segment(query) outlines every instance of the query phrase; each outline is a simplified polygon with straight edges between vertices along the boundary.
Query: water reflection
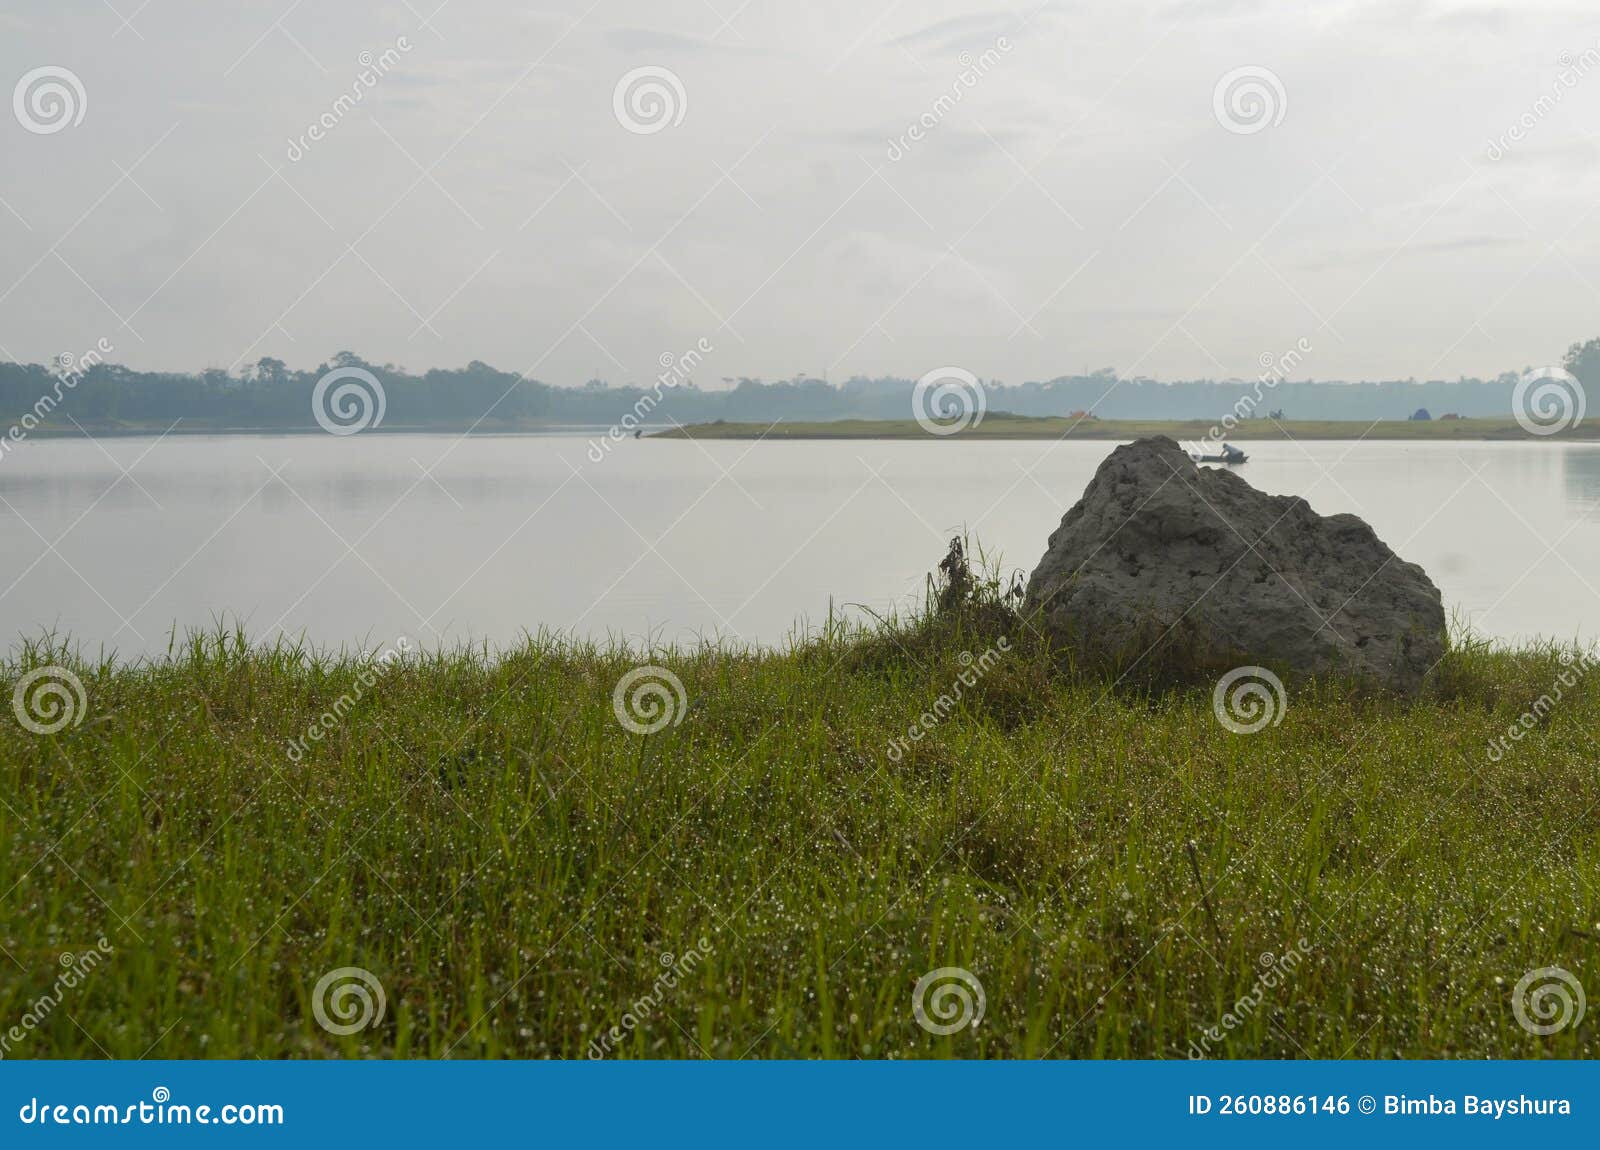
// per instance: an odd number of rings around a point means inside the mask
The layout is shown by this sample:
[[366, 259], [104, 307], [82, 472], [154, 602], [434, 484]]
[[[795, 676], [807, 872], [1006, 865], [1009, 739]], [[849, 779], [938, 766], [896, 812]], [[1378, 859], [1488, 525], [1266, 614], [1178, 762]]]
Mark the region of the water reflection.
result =
[[[949, 534], [965, 529], [1013, 568], [1029, 568], [1112, 444], [917, 442], [713, 443], [631, 440], [595, 464], [582, 437], [363, 436], [238, 436], [29, 441], [0, 461], [0, 630], [10, 639], [50, 626], [126, 652], [164, 648], [169, 627], [205, 626], [220, 615], [243, 618], [257, 637], [287, 630], [331, 646], [402, 633], [428, 643], [474, 637], [503, 643], [540, 626], [583, 634], [678, 643], [706, 636], [772, 644], [848, 602], [880, 610], [919, 593]], [[1240, 474], [1264, 490], [1304, 495], [1318, 511], [1362, 514], [1401, 556], [1422, 564], [1442, 588], [1448, 606], [1494, 637], [1596, 635], [1600, 624], [1600, 446], [1551, 444], [1280, 443], [1253, 444]]]
[[1600, 518], [1600, 450], [1592, 448], [1562, 449], [1558, 456], [1563, 472], [1563, 489], [1573, 514], [1580, 514], [1587, 519]]

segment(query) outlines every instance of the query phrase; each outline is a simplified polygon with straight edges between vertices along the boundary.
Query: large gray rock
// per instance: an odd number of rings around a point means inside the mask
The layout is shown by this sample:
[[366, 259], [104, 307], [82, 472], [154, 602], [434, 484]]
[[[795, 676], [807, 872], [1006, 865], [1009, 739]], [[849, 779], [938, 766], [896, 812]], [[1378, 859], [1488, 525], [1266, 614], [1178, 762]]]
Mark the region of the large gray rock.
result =
[[1420, 566], [1401, 560], [1355, 515], [1320, 516], [1302, 498], [1264, 494], [1227, 470], [1197, 467], [1173, 439], [1154, 437], [1116, 448], [1100, 467], [1079, 501], [1062, 519], [1028, 585], [1025, 606], [1036, 611], [1050, 639], [1091, 662], [1141, 677], [1214, 672], [1252, 663], [1293, 675], [1337, 675], [1412, 693], [1445, 651], [1445, 618], [1439, 592]]

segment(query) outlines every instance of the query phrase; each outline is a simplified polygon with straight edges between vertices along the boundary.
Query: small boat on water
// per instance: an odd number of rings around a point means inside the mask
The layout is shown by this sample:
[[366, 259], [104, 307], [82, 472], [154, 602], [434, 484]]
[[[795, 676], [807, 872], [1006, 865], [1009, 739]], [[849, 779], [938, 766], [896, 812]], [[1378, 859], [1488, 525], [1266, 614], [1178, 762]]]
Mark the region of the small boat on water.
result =
[[1197, 448], [1189, 448], [1188, 453], [1189, 457], [1196, 463], [1208, 463], [1241, 464], [1247, 461], [1247, 456], [1244, 452], [1230, 444], [1224, 443], [1218, 453], [1206, 453]]

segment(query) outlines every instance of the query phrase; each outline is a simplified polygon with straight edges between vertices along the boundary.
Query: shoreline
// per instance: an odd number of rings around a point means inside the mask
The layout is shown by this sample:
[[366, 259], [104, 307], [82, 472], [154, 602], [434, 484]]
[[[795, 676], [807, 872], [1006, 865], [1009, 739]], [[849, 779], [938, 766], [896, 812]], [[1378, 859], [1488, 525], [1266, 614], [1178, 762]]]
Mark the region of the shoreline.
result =
[[[1532, 435], [1513, 419], [1377, 419], [1297, 419], [1244, 421], [1221, 437], [1210, 437], [1215, 424], [1197, 419], [1074, 419], [1064, 416], [989, 416], [978, 425], [938, 436], [912, 419], [844, 419], [798, 422], [722, 422], [642, 429], [645, 440], [924, 440], [1075, 440], [1128, 441], [1161, 434], [1183, 443], [1201, 441], [1363, 440], [1476, 443], [1593, 443], [1600, 440], [1600, 422], [1576, 425], [1553, 435]], [[38, 427], [26, 436], [32, 440], [69, 440], [75, 438], [193, 437], [197, 435], [257, 435], [261, 437], [294, 437], [329, 433], [314, 424], [297, 427], [205, 427], [197, 425], [84, 424], [80, 427]], [[361, 430], [363, 435], [452, 435], [456, 437], [593, 437], [611, 439], [609, 424], [398, 424]]]
[[[856, 420], [780, 423], [714, 423], [690, 425], [646, 434], [648, 439], [907, 440], [951, 441], [974, 440], [1129, 440], [1163, 434], [1181, 442], [1208, 439], [1216, 423], [1202, 420], [1075, 420], [1069, 417], [1021, 417], [991, 414], [980, 423], [943, 436], [929, 431], [914, 420]], [[1552, 435], [1531, 435], [1514, 418], [1462, 418], [1450, 420], [1246, 420], [1220, 438], [1227, 441], [1343, 440], [1426, 441], [1600, 442], [1600, 424], [1581, 424]]]
[[[327, 436], [329, 432], [317, 424], [288, 426], [251, 426], [155, 425], [145, 426], [124, 424], [100, 425], [86, 423], [76, 427], [40, 427], [31, 431], [18, 442], [34, 439], [52, 439], [179, 436]], [[481, 426], [444, 424], [388, 425], [362, 429], [361, 435], [435, 435], [460, 437], [578, 435], [604, 435], [612, 424], [546, 424], [518, 423], [506, 425]]]
[[[1165, 435], [1182, 442], [1207, 440], [1216, 424], [1201, 420], [1075, 420], [1069, 417], [1025, 417], [997, 414], [950, 434], [934, 434], [913, 420], [859, 420], [771, 422], [721, 422], [643, 428], [643, 439], [810, 440], [1061, 440], [1129, 441], [1152, 435]], [[1452, 420], [1248, 420], [1241, 423], [1217, 441], [1353, 440], [1551, 443], [1600, 441], [1600, 421], [1578, 425], [1550, 435], [1532, 435], [1511, 418], [1463, 418]], [[290, 426], [242, 426], [87, 424], [77, 427], [34, 428], [24, 439], [118, 438], [172, 436], [321, 436], [330, 434], [317, 424]], [[364, 429], [360, 435], [521, 436], [587, 436], [610, 440], [614, 425], [507, 422], [490, 425], [452, 424], [397, 424]]]

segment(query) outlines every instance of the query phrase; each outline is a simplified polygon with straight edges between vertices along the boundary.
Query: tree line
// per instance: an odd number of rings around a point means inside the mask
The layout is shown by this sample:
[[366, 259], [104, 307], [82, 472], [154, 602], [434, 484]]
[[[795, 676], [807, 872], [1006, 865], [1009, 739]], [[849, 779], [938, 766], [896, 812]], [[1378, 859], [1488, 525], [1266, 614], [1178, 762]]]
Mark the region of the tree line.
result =
[[[312, 370], [293, 370], [270, 356], [241, 371], [143, 372], [104, 362], [75, 371], [64, 390], [62, 368], [36, 364], [0, 363], [0, 423], [10, 423], [52, 391], [62, 398], [42, 421], [44, 427], [156, 427], [180, 420], [189, 428], [286, 430], [315, 427], [311, 400], [318, 380], [337, 367], [369, 370], [384, 390], [386, 427], [468, 427], [479, 421], [480, 430], [545, 426], [608, 426], [616, 423], [648, 394], [651, 424], [910, 418], [915, 379], [857, 377], [838, 384], [801, 376], [786, 380], [724, 379], [718, 387], [700, 387], [692, 379], [669, 387], [607, 384], [594, 379], [582, 387], [558, 387], [474, 361], [462, 368], [430, 370], [420, 375], [343, 352]], [[1207, 379], [1170, 383], [1143, 378], [1120, 379], [1111, 369], [1014, 385], [982, 380], [986, 410], [1032, 416], [1058, 416], [1086, 412], [1103, 419], [1215, 419], [1247, 391], [1262, 391], [1260, 381]], [[1506, 417], [1519, 373], [1508, 372], [1491, 379], [1361, 382], [1286, 380], [1270, 384], [1271, 400], [1260, 408], [1289, 419], [1405, 419], [1418, 408], [1464, 416]], [[1600, 339], [1572, 345], [1562, 363], [1585, 384], [1600, 384]]]

